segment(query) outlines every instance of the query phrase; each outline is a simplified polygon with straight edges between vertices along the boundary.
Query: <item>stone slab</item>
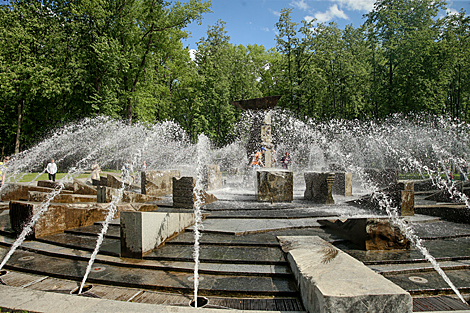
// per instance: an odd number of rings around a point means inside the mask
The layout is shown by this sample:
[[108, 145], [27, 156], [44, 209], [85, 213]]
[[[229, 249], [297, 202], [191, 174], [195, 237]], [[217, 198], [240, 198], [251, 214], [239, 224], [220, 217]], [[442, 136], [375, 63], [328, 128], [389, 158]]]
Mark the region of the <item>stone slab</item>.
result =
[[[60, 182], [47, 180], [41, 180], [43, 181], [38, 181], [37, 184], [38, 187], [44, 187], [53, 189], [57, 189], [60, 188]], [[73, 191], [73, 183], [67, 182], [65, 183], [64, 184], [64, 190], [68, 190]]]
[[344, 220], [339, 219], [331, 220], [317, 220], [320, 224], [331, 229], [342, 237], [354, 243], [361, 249], [369, 251], [370, 250], [382, 250], [405, 249], [410, 249], [410, 243], [402, 233], [398, 227], [392, 225], [388, 218], [351, 218]]
[[[88, 202], [96, 202], [96, 196], [91, 195], [69, 194], [58, 194], [60, 195], [55, 196], [53, 200], [51, 201], [54, 203], [67, 203]], [[37, 202], [43, 202], [47, 200], [47, 197], [50, 193], [34, 191], [29, 191], [28, 201]]]
[[266, 169], [261, 169], [256, 171], [257, 181], [257, 201], [262, 202], [289, 202], [293, 201], [293, 172], [289, 170], [268, 168]]
[[80, 180], [76, 179], [74, 179], [73, 182], [73, 193], [77, 194], [90, 195], [95, 195], [97, 194], [96, 187], [87, 185], [86, 183]]
[[173, 178], [180, 178], [180, 170], [152, 170], [150, 171], [145, 171], [141, 172], [141, 193], [144, 194], [158, 196], [162, 196], [171, 195], [173, 191]]
[[149, 212], [121, 212], [120, 220], [121, 238], [121, 257], [142, 258], [144, 254], [160, 246], [168, 239], [172, 238], [194, 223], [194, 213], [171, 213]]
[[[154, 202], [162, 199], [155, 196], [142, 194], [130, 191], [124, 190], [120, 203], [139, 203]], [[108, 187], [100, 186], [97, 190], [98, 192], [96, 197], [96, 201], [100, 203], [107, 203], [111, 202], [113, 198], [117, 196], [119, 192], [119, 189]]]
[[411, 313], [413, 308], [411, 295], [401, 288], [373, 271], [357, 260], [323, 240], [317, 236], [278, 236], [282, 248], [287, 254], [288, 261], [295, 276], [299, 287], [303, 304], [307, 311], [311, 313], [323, 312], [358, 312]]
[[[50, 193], [55, 190], [50, 188], [44, 187], [40, 187], [32, 185], [23, 184], [17, 183], [9, 183], [3, 188], [1, 196], [2, 201], [19, 200], [27, 200], [29, 197], [29, 191], [34, 191]], [[72, 191], [66, 190], [62, 190], [61, 193], [68, 194], [72, 193]]]
[[[92, 225], [96, 222], [104, 220], [107, 214], [109, 204], [87, 203], [75, 203], [73, 204], [51, 204], [35, 224], [32, 230], [31, 237], [34, 238], [60, 233], [66, 230], [79, 227]], [[27, 224], [35, 213], [43, 209], [43, 203], [36, 202], [20, 201], [10, 201], [10, 222], [13, 229], [17, 234], [21, 233], [23, 226]], [[118, 205], [115, 218], [120, 217], [120, 211], [125, 211], [146, 210], [150, 208], [144, 206], [136, 208], [135, 206], [127, 205]]]

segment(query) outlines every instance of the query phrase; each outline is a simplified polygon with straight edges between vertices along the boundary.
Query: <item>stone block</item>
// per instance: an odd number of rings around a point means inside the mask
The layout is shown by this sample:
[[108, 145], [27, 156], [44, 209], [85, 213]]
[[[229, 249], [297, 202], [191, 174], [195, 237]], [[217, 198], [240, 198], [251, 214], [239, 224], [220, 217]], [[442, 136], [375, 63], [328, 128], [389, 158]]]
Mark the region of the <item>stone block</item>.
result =
[[411, 245], [409, 241], [397, 226], [391, 224], [390, 220], [387, 218], [351, 218], [346, 220], [342, 220], [338, 219], [334, 220], [317, 220], [321, 225], [325, 226], [342, 237], [354, 243], [362, 250], [382, 250], [405, 249], [409, 249]]
[[96, 187], [90, 186], [88, 185], [84, 182], [80, 180], [76, 179], [74, 179], [73, 182], [74, 189], [73, 193], [78, 194], [91, 195], [95, 195], [97, 194]]
[[175, 237], [187, 227], [191, 226], [194, 222], [194, 213], [171, 213], [149, 212], [121, 212], [120, 220], [121, 234], [121, 257], [136, 258], [142, 258], [145, 253], [151, 251], [164, 243], [168, 239]]
[[332, 196], [332, 189], [334, 181], [335, 175], [334, 173], [322, 172], [304, 172], [304, 177], [306, 185], [306, 189], [304, 193], [304, 199], [315, 203], [324, 204], [334, 204], [334, 200]]
[[306, 311], [311, 313], [364, 312], [411, 313], [413, 309], [412, 298], [409, 293], [369, 268], [359, 261], [316, 236], [280, 236], [279, 240], [282, 248], [287, 254], [287, 258], [300, 290], [301, 298]]
[[[76, 203], [72, 204], [51, 204], [45, 211], [33, 227], [30, 237], [35, 238], [63, 232], [63, 231], [74, 228], [92, 225], [96, 222], [103, 221], [108, 213], [108, 208], [109, 204], [87, 203]], [[9, 207], [10, 209], [10, 222], [15, 233], [19, 234], [25, 226], [38, 211], [42, 210], [43, 203], [23, 201], [10, 201]], [[135, 210], [145, 211], [155, 209], [145, 205], [117, 204], [117, 212], [114, 218], [118, 218], [121, 211], [137, 211]]]
[[204, 187], [206, 190], [210, 190], [219, 189], [222, 187], [222, 173], [221, 173], [219, 165], [212, 164], [210, 165], [206, 165], [204, 168]]
[[[54, 181], [56, 182], [47, 180], [45, 181], [38, 181], [37, 184], [38, 187], [44, 187], [54, 189], [59, 189], [60, 187], [60, 183], [56, 181]], [[64, 185], [63, 190], [68, 190], [73, 191], [73, 183], [67, 182], [66, 182], [62, 184]]]
[[122, 179], [114, 175], [108, 174], [107, 173], [106, 186], [109, 187], [117, 189], [121, 189], [124, 185], [124, 189], [127, 190], [136, 189], [140, 189], [140, 186], [138, 186], [134, 184], [130, 184], [127, 182], [125, 182], [123, 183]]
[[289, 170], [281, 169], [267, 168], [269, 169], [261, 169], [256, 171], [257, 181], [257, 200], [261, 202], [291, 202], [293, 199], [293, 172]]
[[[191, 177], [183, 177], [179, 178], [173, 177], [173, 207], [178, 208], [182, 208], [193, 209], [196, 201], [196, 195], [194, 194], [194, 190], [196, 182], [195, 178]], [[210, 194], [203, 190], [201, 190], [199, 196], [203, 205], [211, 203], [217, 201], [217, 199], [214, 195]]]
[[[58, 194], [53, 198], [51, 202], [54, 203], [67, 203], [88, 202], [96, 202], [96, 197], [92, 195], [69, 194]], [[29, 194], [28, 201], [37, 202], [43, 202], [47, 200], [49, 193], [33, 191], [29, 191]]]
[[[49, 193], [55, 190], [50, 188], [44, 187], [40, 187], [32, 185], [23, 184], [17, 183], [10, 183], [5, 185], [2, 191], [1, 196], [2, 201], [18, 200], [22, 200], [26, 201], [29, 197], [29, 191], [35, 191]], [[73, 192], [65, 189], [60, 192], [63, 194], [70, 194]]]
[[345, 196], [352, 196], [352, 173], [339, 172], [335, 172], [335, 175], [332, 192], [334, 194]]
[[381, 205], [380, 199], [384, 197], [390, 200], [391, 208], [396, 208], [400, 216], [414, 216], [414, 181], [401, 181], [381, 190], [380, 190], [375, 193], [363, 196], [359, 199], [348, 202], [350, 204], [356, 205], [364, 208], [380, 212], [384, 212], [384, 208]]
[[[139, 203], [152, 202], [157, 201], [162, 199], [155, 196], [140, 194], [135, 192], [129, 191], [124, 190], [122, 196], [120, 203]], [[120, 189], [110, 187], [100, 186], [97, 189], [97, 195], [96, 199], [98, 203], [108, 203], [112, 201], [114, 197], [118, 195]], [[98, 202], [102, 200], [104, 202]]]
[[369, 180], [373, 184], [378, 188], [385, 188], [395, 184], [398, 182], [398, 169], [385, 169], [367, 168], [369, 169], [364, 169], [365, 179]]
[[144, 194], [158, 196], [163, 196], [172, 195], [173, 191], [173, 178], [180, 178], [180, 170], [164, 170], [160, 171], [154, 170], [149, 171], [145, 171], [141, 172], [141, 193]]
[[97, 186], [97, 203], [106, 203], [106, 188], [108, 187], [104, 186], [100, 185], [101, 186]]
[[107, 186], [107, 176], [100, 176], [100, 185], [103, 186]]

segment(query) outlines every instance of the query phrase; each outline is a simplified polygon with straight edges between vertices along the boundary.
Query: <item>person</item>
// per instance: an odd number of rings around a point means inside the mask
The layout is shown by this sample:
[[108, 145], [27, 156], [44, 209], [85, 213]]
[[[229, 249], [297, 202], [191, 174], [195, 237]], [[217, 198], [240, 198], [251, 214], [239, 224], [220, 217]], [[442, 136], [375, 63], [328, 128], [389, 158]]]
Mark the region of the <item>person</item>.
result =
[[290, 162], [291, 164], [291, 159], [289, 153], [287, 152], [285, 152], [285, 154], [281, 159], [281, 164], [283, 169], [288, 169]]
[[49, 180], [51, 180], [55, 182], [55, 179], [57, 171], [57, 166], [54, 159], [51, 159], [51, 162], [47, 164], [46, 170], [48, 174]]
[[264, 165], [262, 161], [263, 156], [266, 150], [267, 149], [263, 147], [262, 146], [261, 151], [256, 152], [249, 167], [253, 168], [254, 169], [260, 168], [260, 166], [264, 167]]
[[133, 181], [133, 177], [131, 175], [131, 166], [129, 161], [127, 159], [126, 161], [123, 165], [122, 170], [122, 176], [121, 176], [123, 181], [127, 182], [131, 182]]
[[91, 180], [100, 180], [100, 170], [101, 172], [98, 162], [97, 164], [96, 160], [92, 166]]
[[147, 166], [146, 161], [143, 161], [142, 167], [142, 171], [145, 171], [143, 172], [147, 171]]
[[3, 186], [5, 182], [6, 175], [6, 171], [7, 167], [6, 166], [9, 161], [9, 157], [7, 156], [5, 156], [2, 163], [1, 161], [0, 164], [0, 175], [2, 179], [1, 181], [1, 185], [0, 186]]

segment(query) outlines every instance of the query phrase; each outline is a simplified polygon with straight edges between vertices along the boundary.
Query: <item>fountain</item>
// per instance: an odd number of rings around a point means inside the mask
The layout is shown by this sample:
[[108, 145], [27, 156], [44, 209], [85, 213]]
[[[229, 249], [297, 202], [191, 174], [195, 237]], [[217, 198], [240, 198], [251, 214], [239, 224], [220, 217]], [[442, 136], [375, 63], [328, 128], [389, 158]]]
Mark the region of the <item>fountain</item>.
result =
[[[13, 157], [8, 168], [8, 183], [0, 189], [1, 196], [33, 197], [38, 208], [15, 242], [7, 229], [10, 225], [5, 221], [1, 234], [3, 243], [11, 247], [6, 253], [3, 248], [1, 268], [30, 270], [54, 277], [67, 276], [43, 269], [41, 263], [27, 257], [45, 258], [52, 255], [59, 257], [59, 252], [45, 250], [54, 242], [81, 252], [74, 257], [83, 264], [74, 268], [73, 280], [82, 280], [77, 293], [81, 294], [87, 280], [97, 283], [142, 288], [142, 294], [151, 295], [149, 289], [168, 294], [178, 292], [188, 295], [191, 291], [191, 307], [216, 305], [218, 296], [226, 296], [219, 306], [226, 306], [234, 296], [246, 295], [252, 298], [290, 296], [298, 302], [296, 308], [315, 310], [319, 303], [309, 303], [304, 296], [308, 291], [294, 288], [305, 278], [299, 258], [309, 244], [316, 246], [308, 251], [322, 269], [335, 266], [335, 260], [345, 260], [368, 276], [372, 271], [384, 273], [373, 277], [379, 281], [386, 281], [390, 288], [387, 292], [397, 292], [402, 302], [400, 310], [409, 310], [411, 296], [426, 295], [409, 282], [403, 281], [389, 269], [392, 260], [398, 263], [417, 262], [419, 250], [423, 257], [419, 262], [428, 261], [462, 303], [466, 301], [458, 289], [467, 290], [461, 284], [456, 287], [437, 261], [451, 259], [455, 262], [470, 257], [466, 255], [444, 256], [432, 243], [443, 239], [420, 239], [417, 234], [429, 234], [433, 231], [418, 222], [437, 223], [437, 218], [416, 216], [433, 200], [427, 200], [416, 190], [413, 211], [405, 211], [403, 203], [394, 201], [385, 190], [397, 177], [429, 181], [428, 189], [441, 190], [464, 213], [470, 208], [465, 184], [458, 186], [445, 178], [450, 165], [461, 171], [470, 159], [470, 138], [467, 126], [443, 118], [418, 116], [408, 119], [395, 115], [382, 124], [335, 120], [324, 123], [301, 121], [288, 112], [274, 108], [278, 98], [270, 99], [257, 99], [237, 102], [245, 111], [238, 126], [239, 139], [227, 147], [213, 148], [205, 135], [199, 136], [196, 144], [192, 143], [179, 126], [171, 122], [164, 122], [153, 125], [129, 125], [106, 118], [87, 119], [64, 127], [34, 147]], [[122, 184], [116, 188], [107, 185], [94, 200], [101, 215], [100, 225], [87, 224], [61, 233], [49, 233], [39, 241], [26, 239], [34, 226], [64, 196], [67, 185], [77, 180], [95, 161], [104, 169], [119, 170], [126, 160], [137, 170], [145, 162], [150, 170], [142, 175], [141, 185], [125, 184], [125, 179], [115, 180]], [[192, 239], [180, 228], [162, 241], [151, 242], [156, 249], [144, 250], [134, 261], [120, 260], [116, 218], [120, 211], [132, 211], [194, 214]], [[408, 242], [397, 250], [370, 253], [357, 248], [353, 242], [316, 226], [319, 219], [348, 219], [386, 219], [406, 237]], [[43, 170], [43, 160], [56, 159], [60, 170], [68, 172], [55, 189], [18, 183], [25, 173]], [[178, 205], [167, 188], [168, 182], [180, 178], [192, 177], [194, 184], [189, 207]], [[258, 171], [256, 189], [245, 183], [254, 174], [246, 169], [247, 157], [260, 146], [266, 147], [266, 169]], [[289, 152], [293, 159], [292, 168], [287, 171], [278, 168], [271, 155], [274, 149], [281, 153]], [[376, 210], [370, 212], [365, 205], [350, 206], [347, 202], [366, 195], [375, 200]], [[459, 234], [445, 235], [456, 240], [470, 236], [465, 225], [450, 224]], [[208, 184], [208, 168], [226, 183]], [[344, 177], [339, 193], [333, 193], [334, 176]], [[95, 262], [106, 265], [107, 277], [92, 269]], [[369, 301], [370, 306], [386, 301], [387, 294]], [[449, 292], [435, 279], [435, 293]], [[92, 228], [98, 235], [96, 244], [88, 243]], [[282, 188], [287, 188], [286, 197], [274, 198]], [[445, 264], [444, 268], [462, 268], [465, 264]], [[212, 201], [207, 201], [209, 184], [215, 196]], [[284, 254], [280, 254], [277, 237], [282, 238]], [[279, 286], [280, 290], [266, 291], [264, 285]], [[80, 236], [76, 243], [68, 244], [65, 239]], [[315, 182], [325, 190], [319, 198]], [[299, 269], [294, 278], [286, 267]], [[109, 184], [120, 173], [110, 172]], [[37, 192], [50, 191], [40, 201]], [[399, 273], [420, 273], [408, 268]], [[134, 294], [128, 299], [139, 300], [140, 294]], [[434, 249], [439, 251], [437, 259], [431, 255]], [[1, 273], [6, 284], [9, 273]], [[202, 228], [202, 221], [206, 214], [209, 218]], [[113, 269], [125, 264], [126, 270]], [[309, 237], [294, 240], [295, 235]], [[286, 173], [281, 180], [276, 173]], [[269, 112], [256, 112], [257, 107]], [[174, 174], [166, 174], [170, 169], [175, 170]], [[184, 276], [192, 270], [191, 278]]]

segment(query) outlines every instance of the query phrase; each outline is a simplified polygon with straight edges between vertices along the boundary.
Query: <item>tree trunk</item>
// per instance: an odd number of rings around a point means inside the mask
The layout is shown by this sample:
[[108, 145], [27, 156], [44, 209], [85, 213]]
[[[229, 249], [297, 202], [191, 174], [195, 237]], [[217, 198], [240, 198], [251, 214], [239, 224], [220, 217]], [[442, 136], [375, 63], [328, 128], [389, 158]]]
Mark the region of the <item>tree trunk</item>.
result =
[[17, 127], [15, 143], [15, 154], [18, 153], [19, 153], [20, 143], [21, 128], [23, 116], [24, 104], [25, 100], [23, 99], [18, 99], [17, 102], [18, 116], [17, 123]]

